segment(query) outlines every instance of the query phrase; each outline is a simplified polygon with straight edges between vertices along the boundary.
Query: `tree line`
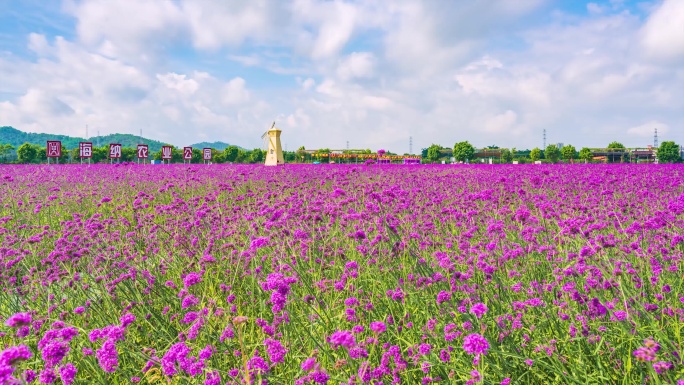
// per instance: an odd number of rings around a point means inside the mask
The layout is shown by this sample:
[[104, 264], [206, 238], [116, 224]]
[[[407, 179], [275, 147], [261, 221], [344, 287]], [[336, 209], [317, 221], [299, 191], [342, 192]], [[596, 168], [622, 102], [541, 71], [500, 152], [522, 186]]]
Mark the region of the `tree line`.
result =
[[[544, 149], [536, 148], [526, 151], [519, 151], [514, 148], [510, 149], [491, 146], [484, 150], [496, 150], [499, 155], [498, 163], [510, 163], [516, 160], [521, 163], [541, 161], [556, 163], [562, 160], [570, 163], [576, 159], [591, 163], [594, 159], [594, 153], [589, 147], [584, 147], [577, 151], [575, 147], [569, 144], [559, 148], [556, 144], [551, 144]], [[477, 149], [467, 141], [454, 143], [453, 149], [434, 144], [422, 150], [423, 160], [427, 163], [437, 163], [446, 158], [453, 157], [456, 162], [472, 162], [476, 157]], [[664, 163], [677, 163], [682, 161], [679, 146], [673, 141], [663, 141], [657, 149], [656, 155], [659, 162]], [[622, 143], [615, 141], [609, 144], [606, 149], [615, 151], [617, 153], [626, 152], [626, 148]]]
[[[514, 148], [509, 149], [490, 146], [486, 150], [497, 150], [499, 155], [496, 163], [510, 163], [515, 160], [521, 163], [540, 161], [555, 163], [562, 161], [571, 162], [577, 159], [582, 161], [591, 162], [594, 158], [594, 153], [590, 148], [585, 147], [577, 151], [575, 147], [568, 144], [560, 148], [552, 144], [543, 149], [535, 148], [531, 150], [519, 151]], [[434, 144], [422, 150], [423, 163], [437, 163], [444, 159], [452, 157], [458, 162], [473, 162], [477, 150], [467, 140], [454, 144], [453, 149]], [[46, 147], [34, 144], [25, 143], [16, 148], [16, 157], [14, 157], [15, 147], [9, 144], [0, 144], [0, 163], [41, 163], [46, 162]], [[246, 150], [231, 144], [224, 151], [212, 149], [212, 163], [259, 163], [265, 161], [266, 151], [261, 149]], [[660, 163], [674, 163], [682, 161], [679, 150], [679, 145], [672, 141], [663, 141], [657, 149], [657, 157]], [[289, 163], [312, 161], [302, 145], [297, 151], [283, 151], [285, 161]], [[98, 147], [93, 146], [91, 162], [96, 163], [109, 162], [109, 144]], [[63, 146], [59, 163], [80, 163], [78, 147], [68, 149]], [[137, 160], [137, 150], [133, 147], [122, 147], [121, 162], [133, 162]], [[173, 150], [171, 162], [179, 163], [183, 161], [183, 149], [172, 146]], [[203, 161], [201, 148], [193, 148], [192, 163], [199, 163]], [[618, 142], [611, 142], [606, 148], [617, 152], [626, 151], [625, 146]], [[161, 160], [161, 150], [151, 153], [151, 159]], [[321, 149], [319, 153], [330, 153], [329, 149]], [[373, 153], [368, 148], [363, 153]]]

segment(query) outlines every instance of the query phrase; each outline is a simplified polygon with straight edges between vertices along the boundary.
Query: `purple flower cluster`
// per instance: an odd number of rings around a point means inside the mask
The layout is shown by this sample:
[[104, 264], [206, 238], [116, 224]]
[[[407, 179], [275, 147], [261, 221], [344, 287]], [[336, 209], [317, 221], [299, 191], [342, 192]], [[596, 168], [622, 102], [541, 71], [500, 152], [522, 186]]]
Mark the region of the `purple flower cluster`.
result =
[[26, 345], [19, 345], [17, 346], [10, 347], [0, 352], [0, 384], [12, 384], [19, 381], [13, 375], [15, 365], [22, 361], [30, 359], [33, 355], [33, 354]]
[[206, 366], [206, 361], [210, 358], [213, 351], [213, 347], [207, 347], [199, 353], [198, 357], [190, 356], [191, 350], [184, 342], [179, 342], [170, 347], [161, 359], [161, 364], [162, 372], [167, 376], [173, 376], [177, 374], [181, 371], [193, 377], [202, 373]]
[[466, 353], [471, 355], [475, 355], [486, 354], [490, 347], [488, 342], [485, 337], [479, 334], [470, 334], [464, 338], [463, 344], [463, 348]]
[[[676, 383], [683, 369], [677, 327], [684, 318], [684, 295], [680, 285], [684, 255], [684, 198], [679, 165], [546, 165], [483, 167], [476, 165], [401, 167], [364, 167], [350, 164], [319, 167], [292, 165], [286, 167], [174, 165], [166, 167], [63, 167], [9, 166], [0, 182], [0, 289], [12, 302], [1, 316], [0, 339], [6, 348], [0, 354], [0, 384], [31, 382], [71, 384], [101, 378], [140, 384], [158, 373], [174, 382], [215, 385], [230, 383], [361, 384], [512, 383], [511, 378], [534, 378], [543, 384], [557, 381], [555, 373], [564, 372], [568, 382], [584, 382], [571, 369], [579, 362], [600, 362], [604, 376], [632, 383], [656, 378], [664, 383]], [[625, 352], [626, 342], [648, 337], [642, 344]], [[624, 370], [629, 354], [637, 369]], [[497, 352], [516, 352], [514, 358]]]
[[261, 282], [261, 286], [264, 291], [272, 291], [270, 302], [272, 305], [272, 312], [275, 314], [282, 312], [287, 301], [287, 297], [290, 292], [290, 286], [297, 282], [296, 278], [287, 276], [280, 273], [273, 273], [268, 275], [266, 282]]

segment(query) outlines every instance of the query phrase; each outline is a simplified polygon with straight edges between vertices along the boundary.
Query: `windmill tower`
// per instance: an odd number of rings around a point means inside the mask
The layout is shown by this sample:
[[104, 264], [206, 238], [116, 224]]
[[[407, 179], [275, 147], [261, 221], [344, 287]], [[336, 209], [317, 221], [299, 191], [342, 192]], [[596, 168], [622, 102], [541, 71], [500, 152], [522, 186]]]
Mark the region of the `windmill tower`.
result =
[[261, 136], [264, 141], [267, 149], [265, 164], [267, 166], [275, 166], [284, 164], [284, 160], [280, 138], [281, 133], [282, 131], [275, 126], [275, 122], [273, 122], [272, 127]]

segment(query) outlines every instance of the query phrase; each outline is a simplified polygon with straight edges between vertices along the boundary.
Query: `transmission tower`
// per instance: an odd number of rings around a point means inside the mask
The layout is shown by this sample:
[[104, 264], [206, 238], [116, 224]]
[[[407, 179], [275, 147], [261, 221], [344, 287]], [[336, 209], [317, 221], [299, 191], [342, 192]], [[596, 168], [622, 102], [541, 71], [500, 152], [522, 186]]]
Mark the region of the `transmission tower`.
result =
[[349, 150], [349, 141], [346, 141], [346, 149]]
[[411, 155], [413, 154], [412, 147], [412, 136], [410, 136], [409, 139], [409, 154]]
[[547, 148], [546, 147], [546, 131], [544, 128], [543, 133], [543, 149]]
[[657, 148], [659, 146], [658, 141], [658, 131], [656, 127], [654, 130], [654, 147]]

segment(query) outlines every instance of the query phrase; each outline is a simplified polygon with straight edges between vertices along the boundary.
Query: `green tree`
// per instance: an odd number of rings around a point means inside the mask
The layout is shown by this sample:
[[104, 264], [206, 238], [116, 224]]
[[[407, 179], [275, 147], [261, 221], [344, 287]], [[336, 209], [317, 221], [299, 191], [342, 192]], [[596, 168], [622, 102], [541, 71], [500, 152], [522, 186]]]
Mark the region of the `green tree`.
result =
[[539, 148], [535, 148], [530, 151], [529, 156], [530, 158], [533, 162], [536, 161], [540, 160], [542, 156], [542, 153], [540, 149]]
[[29, 143], [25, 143], [18, 147], [17, 151], [18, 161], [21, 163], [31, 163], [35, 161], [37, 156], [37, 151], [35, 147]]
[[225, 158], [226, 161], [231, 162], [236, 162], [238, 157], [238, 153], [240, 149], [237, 146], [231, 145], [224, 150]]
[[551, 144], [545, 149], [544, 154], [545, 159], [546, 159], [552, 162], [552, 163], [556, 163], [559, 159], [560, 155], [560, 151], [556, 145]]
[[249, 154], [250, 153], [242, 149], [238, 149], [237, 155], [234, 161], [236, 163], [242, 163], [246, 162]]
[[503, 163], [508, 163], [512, 162], [513, 158], [513, 153], [508, 149], [502, 149], [501, 155], [501, 159]]
[[109, 152], [109, 145], [107, 144], [100, 147], [93, 147], [92, 154], [92, 158], [91, 160], [93, 163], [108, 162]]
[[80, 156], [79, 148], [75, 148], [71, 150], [69, 150], [69, 151], [71, 159], [73, 159], [75, 163], [80, 163], [80, 159], [79, 154]]
[[464, 142], [459, 142], [454, 145], [453, 152], [453, 156], [456, 161], [465, 162], [465, 161], [473, 159], [475, 152], [475, 148], [467, 141], [462, 141]]
[[3, 163], [7, 161], [8, 154], [9, 156], [15, 148], [15, 147], [8, 143], [4, 143], [6, 144], [0, 145], [0, 156], [2, 157]]
[[36, 156], [35, 160], [37, 163], [41, 163], [42, 161], [47, 160], [47, 153], [46, 148], [36, 144], [31, 145], [35, 148], [36, 152]]
[[429, 163], [435, 163], [440, 160], [442, 146], [435, 144], [433, 144], [427, 148], [426, 155], [425, 157]]
[[298, 161], [303, 163], [304, 162], [306, 158], [306, 154], [307, 154], [304, 146], [300, 146], [296, 153], [297, 158], [297, 162]]
[[609, 144], [607, 148], [608, 149], [618, 150], [620, 149], [624, 150], [625, 148], [625, 147], [622, 143], [615, 141], [614, 141], [610, 143]]
[[265, 151], [262, 150], [258, 148], [256, 148], [251, 151], [249, 156], [248, 159], [249, 163], [256, 163], [263, 162], [265, 158]]
[[660, 145], [657, 151], [657, 158], [660, 163], [676, 163], [681, 161], [680, 150], [678, 145], [673, 141], [663, 141]]
[[295, 151], [283, 151], [283, 155], [285, 163], [296, 163], [297, 161], [297, 155]]
[[183, 161], [183, 149], [172, 146], [172, 156], [171, 163], [182, 163]]
[[588, 162], [592, 160], [593, 159], [593, 155], [592, 151], [588, 148], [587, 147], [583, 147], [580, 151], [579, 154], [579, 158]]
[[575, 147], [569, 144], [564, 146], [563, 146], [560, 152], [563, 159], [568, 161], [576, 158], [576, 151]]
[[221, 163], [225, 163], [226, 161], [225, 155], [225, 151], [221, 151], [213, 149], [212, 150], [212, 158], [211, 162], [220, 164]]
[[121, 153], [121, 157], [120, 161], [123, 162], [132, 162], [136, 160], [137, 160], [137, 148], [127, 147], [122, 147]]
[[202, 152], [203, 151], [198, 148], [193, 148], [192, 150], [192, 154], [191, 163], [195, 163], [196, 164], [204, 162], [203, 161], [203, 157]]

